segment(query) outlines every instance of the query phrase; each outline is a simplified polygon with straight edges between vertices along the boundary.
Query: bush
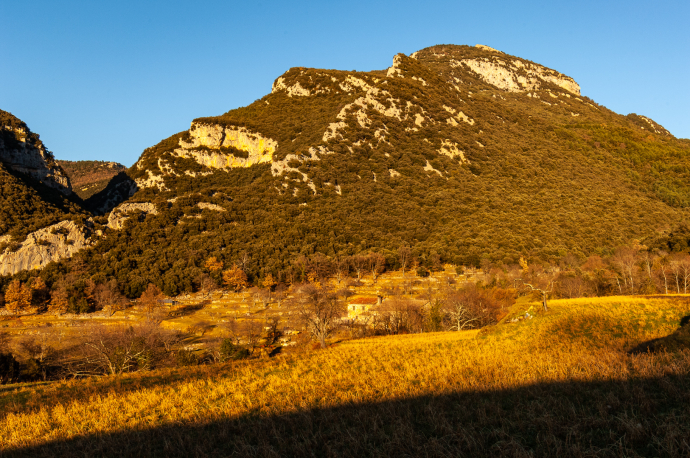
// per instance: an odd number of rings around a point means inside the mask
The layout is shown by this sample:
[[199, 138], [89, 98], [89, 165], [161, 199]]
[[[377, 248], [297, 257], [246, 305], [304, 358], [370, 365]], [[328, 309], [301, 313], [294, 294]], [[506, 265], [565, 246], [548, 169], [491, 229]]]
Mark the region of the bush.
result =
[[0, 384], [11, 383], [19, 379], [20, 371], [20, 366], [19, 364], [11, 353], [0, 353]]
[[234, 360], [238, 360], [248, 358], [250, 354], [248, 349], [233, 343], [232, 339], [224, 339], [221, 344], [220, 353], [222, 361]]
[[176, 361], [178, 366], [194, 366], [200, 364], [200, 360], [198, 356], [194, 351], [190, 350], [180, 350], [176, 356]]
[[430, 274], [428, 270], [423, 266], [419, 266], [416, 272], [417, 276], [422, 277], [428, 277]]

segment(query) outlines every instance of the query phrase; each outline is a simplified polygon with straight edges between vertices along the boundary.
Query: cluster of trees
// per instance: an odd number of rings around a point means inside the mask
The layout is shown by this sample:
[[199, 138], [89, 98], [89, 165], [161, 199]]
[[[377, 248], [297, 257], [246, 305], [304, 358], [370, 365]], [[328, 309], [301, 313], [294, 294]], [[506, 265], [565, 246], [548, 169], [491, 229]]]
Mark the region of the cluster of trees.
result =
[[[182, 291], [158, 280], [139, 279], [137, 289], [128, 288], [128, 284], [93, 272], [79, 255], [69, 261], [68, 269], [60, 269], [54, 264], [40, 272], [25, 272], [5, 281], [4, 292], [5, 308], [14, 312], [87, 313], [103, 309], [111, 313], [128, 305], [133, 298], [173, 296], [185, 292], [201, 291], [208, 292], [221, 288], [237, 291], [250, 287], [263, 303], [271, 301], [273, 293], [280, 300], [289, 286], [307, 282], [322, 283], [332, 277], [339, 286], [347, 278], [363, 279], [367, 275], [375, 282], [386, 269], [402, 269], [403, 275], [424, 277], [442, 269], [444, 257], [435, 251], [428, 254], [403, 244], [397, 250], [367, 251], [358, 254], [328, 256], [321, 253], [296, 256], [281, 269], [266, 269], [245, 250], [229, 263], [217, 255], [201, 259], [198, 253], [190, 255], [186, 261], [186, 287]], [[685, 293], [690, 282], [690, 256], [686, 252], [690, 242], [690, 229], [683, 226], [666, 236], [649, 242], [650, 248], [637, 244], [620, 246], [607, 256], [592, 255], [587, 257], [568, 254], [552, 261], [533, 259], [529, 265], [493, 261], [484, 256], [477, 267], [471, 266], [461, 269], [471, 272], [478, 267], [484, 273], [482, 279], [486, 285], [530, 288], [546, 297], [571, 297], [622, 294], [657, 293]]]
[[[87, 326], [77, 337], [63, 343], [53, 335], [46, 333], [38, 337], [28, 337], [18, 341], [11, 347], [5, 334], [0, 334], [0, 383], [9, 383], [21, 381], [46, 380], [101, 375], [117, 375], [128, 372], [146, 371], [157, 368], [189, 365], [191, 361], [198, 364], [198, 356], [190, 353], [184, 349], [185, 336], [181, 333], [163, 329], [156, 321], [150, 320], [131, 326], [109, 326], [95, 325]], [[222, 358], [219, 352], [210, 352], [202, 356], [210, 358]]]

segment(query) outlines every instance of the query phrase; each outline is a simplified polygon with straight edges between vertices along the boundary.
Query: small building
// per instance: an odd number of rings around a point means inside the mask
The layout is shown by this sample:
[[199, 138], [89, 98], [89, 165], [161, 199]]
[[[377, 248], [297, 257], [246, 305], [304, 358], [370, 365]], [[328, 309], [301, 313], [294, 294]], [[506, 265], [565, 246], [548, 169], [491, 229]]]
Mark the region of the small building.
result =
[[160, 301], [160, 304], [164, 306], [175, 306], [179, 304], [179, 302], [173, 299], [164, 299]]
[[363, 297], [355, 298], [349, 301], [347, 309], [349, 317], [355, 316], [365, 312], [369, 311], [373, 306], [381, 304], [382, 300], [382, 296], [376, 296], [374, 297]]

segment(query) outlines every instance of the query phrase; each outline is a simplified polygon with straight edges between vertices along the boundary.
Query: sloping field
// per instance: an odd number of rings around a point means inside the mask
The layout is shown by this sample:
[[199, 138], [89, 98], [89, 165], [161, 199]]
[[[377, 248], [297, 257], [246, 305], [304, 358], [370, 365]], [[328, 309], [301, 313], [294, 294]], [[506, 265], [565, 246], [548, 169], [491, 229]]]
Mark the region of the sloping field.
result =
[[[7, 456], [526, 456], [690, 456], [690, 349], [658, 353], [629, 353], [645, 341], [670, 335], [690, 312], [689, 297], [662, 298], [622, 297], [552, 301], [549, 313], [537, 312], [537, 304], [519, 303], [503, 323], [482, 331], [395, 336], [341, 342], [325, 350], [252, 362], [154, 372], [144, 375], [36, 385], [6, 386], [0, 392], [0, 443]], [[530, 309], [534, 318], [507, 322]]]

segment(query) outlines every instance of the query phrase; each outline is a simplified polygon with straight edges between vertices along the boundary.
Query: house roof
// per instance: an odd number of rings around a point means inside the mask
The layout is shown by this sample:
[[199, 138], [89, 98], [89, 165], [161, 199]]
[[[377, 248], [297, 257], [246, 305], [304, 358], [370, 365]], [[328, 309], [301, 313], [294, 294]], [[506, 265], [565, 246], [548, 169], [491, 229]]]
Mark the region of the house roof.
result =
[[349, 304], [354, 305], [373, 305], [377, 304], [378, 300], [376, 297], [363, 297], [365, 298], [360, 298], [352, 299], [349, 303]]

